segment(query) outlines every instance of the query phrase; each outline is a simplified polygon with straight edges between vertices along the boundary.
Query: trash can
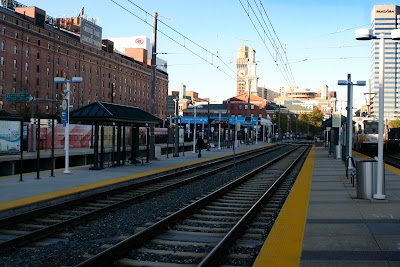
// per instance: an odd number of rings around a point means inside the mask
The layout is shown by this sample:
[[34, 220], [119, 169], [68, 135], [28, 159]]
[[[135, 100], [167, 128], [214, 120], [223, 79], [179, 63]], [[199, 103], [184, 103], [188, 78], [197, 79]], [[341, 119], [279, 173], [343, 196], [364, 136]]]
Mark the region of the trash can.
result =
[[356, 186], [357, 198], [370, 199], [372, 198], [373, 194], [373, 175], [374, 177], [376, 172], [377, 166], [377, 161], [373, 160], [360, 160], [362, 161], [357, 161], [356, 166]]
[[[357, 198], [372, 199], [374, 194], [377, 192], [377, 176], [378, 162], [375, 160], [362, 160], [356, 162], [356, 186]], [[382, 189], [383, 195], [385, 191], [384, 187], [385, 181], [384, 170], [383, 169]]]

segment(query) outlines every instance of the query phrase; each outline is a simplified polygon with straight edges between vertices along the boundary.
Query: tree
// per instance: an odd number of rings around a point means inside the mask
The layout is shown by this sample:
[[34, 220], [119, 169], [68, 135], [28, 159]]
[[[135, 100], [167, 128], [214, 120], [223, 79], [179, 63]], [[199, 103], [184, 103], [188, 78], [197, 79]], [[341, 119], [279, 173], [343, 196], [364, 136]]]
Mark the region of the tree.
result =
[[308, 136], [313, 136], [317, 133], [320, 132], [320, 128], [323, 120], [323, 115], [321, 111], [317, 108], [314, 108], [312, 112], [307, 114], [300, 114], [299, 119], [299, 121], [307, 125], [307, 132]]
[[400, 126], [400, 119], [397, 119], [390, 121], [389, 125], [391, 129], [392, 128], [399, 128]]

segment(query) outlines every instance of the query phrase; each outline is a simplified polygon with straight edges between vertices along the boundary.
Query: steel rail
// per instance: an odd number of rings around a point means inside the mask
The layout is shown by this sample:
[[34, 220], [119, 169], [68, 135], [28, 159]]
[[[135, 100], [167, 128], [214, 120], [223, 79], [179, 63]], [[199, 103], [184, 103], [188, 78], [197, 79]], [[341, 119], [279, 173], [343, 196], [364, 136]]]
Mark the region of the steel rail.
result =
[[[216, 173], [222, 172], [232, 167], [232, 163], [227, 163], [225, 158], [216, 162], [204, 164], [209, 167], [217, 164], [226, 163], [226, 164], [210, 171], [193, 176], [184, 179], [147, 193], [132, 197], [96, 210], [87, 212], [87, 213], [43, 228], [31, 232], [0, 243], [0, 252], [8, 251], [14, 248], [22, 246], [49, 236], [55, 233], [63, 230], [69, 227], [77, 225], [106, 213], [117, 210], [160, 194], [167, 192], [203, 178]], [[247, 153], [243, 157], [251, 155], [251, 156], [238, 161], [237, 164], [239, 164], [255, 158], [262, 154], [275, 150], [258, 151], [253, 156], [251, 152]], [[134, 185], [137, 186], [146, 186], [153, 185], [161, 179], [151, 178], [153, 179]], [[172, 177], [176, 178], [177, 174], [176, 173], [162, 176], [165, 180], [165, 177]], [[192, 171], [197, 171], [199, 167], [189, 169]], [[182, 175], [188, 173], [187, 169], [185, 169]], [[133, 190], [130, 185], [128, 190]], [[87, 201], [93, 201], [93, 195], [92, 198]], [[201, 169], [204, 169], [204, 166], [200, 166]], [[116, 191], [122, 193], [120, 189]], [[151, 185], [147, 183], [151, 181]]]
[[295, 148], [271, 160], [259, 167], [238, 178], [212, 193], [204, 197], [176, 212], [159, 221], [151, 226], [114, 245], [94, 256], [75, 266], [77, 267], [90, 266], [108, 266], [131, 251], [133, 249], [137, 248], [141, 245], [166, 229], [177, 221], [191, 214], [196, 210], [236, 187], [273, 164], [284, 158], [300, 147], [295, 147]]

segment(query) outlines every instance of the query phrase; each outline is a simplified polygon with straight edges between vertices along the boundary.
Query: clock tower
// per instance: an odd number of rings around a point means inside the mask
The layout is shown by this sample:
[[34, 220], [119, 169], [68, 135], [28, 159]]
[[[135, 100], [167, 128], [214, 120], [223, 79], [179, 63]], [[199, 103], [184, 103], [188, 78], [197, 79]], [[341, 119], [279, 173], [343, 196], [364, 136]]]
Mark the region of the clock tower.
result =
[[237, 66], [237, 96], [244, 93], [250, 91], [251, 94], [257, 94], [258, 78], [256, 74], [256, 68], [257, 64], [255, 61], [255, 49], [250, 49], [246, 46], [240, 46], [239, 49], [237, 58], [236, 62]]

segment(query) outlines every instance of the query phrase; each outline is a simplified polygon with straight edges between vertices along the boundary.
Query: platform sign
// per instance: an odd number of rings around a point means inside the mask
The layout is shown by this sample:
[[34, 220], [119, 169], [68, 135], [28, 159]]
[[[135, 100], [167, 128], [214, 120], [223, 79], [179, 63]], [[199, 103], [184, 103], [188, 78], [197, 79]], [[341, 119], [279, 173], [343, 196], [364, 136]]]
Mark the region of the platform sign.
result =
[[62, 102], [62, 108], [61, 121], [63, 125], [63, 127], [66, 127], [66, 122], [67, 124], [69, 119], [68, 116], [68, 104], [69, 106], [67, 99], [64, 99]]
[[6, 94], [6, 101], [9, 102], [28, 102], [32, 100], [33, 99], [30, 95], [29, 93], [8, 93], [10, 94]]
[[333, 112], [332, 117], [332, 127], [339, 128], [340, 126], [340, 112]]

